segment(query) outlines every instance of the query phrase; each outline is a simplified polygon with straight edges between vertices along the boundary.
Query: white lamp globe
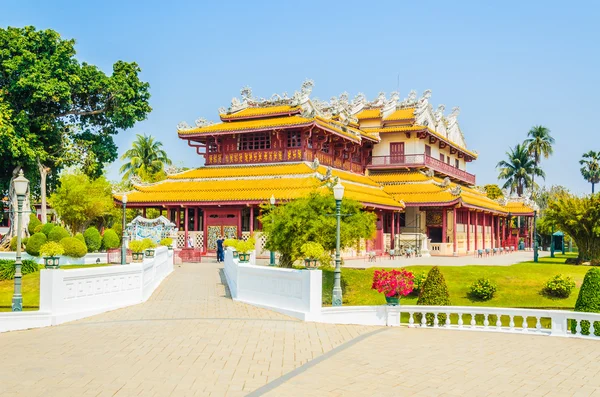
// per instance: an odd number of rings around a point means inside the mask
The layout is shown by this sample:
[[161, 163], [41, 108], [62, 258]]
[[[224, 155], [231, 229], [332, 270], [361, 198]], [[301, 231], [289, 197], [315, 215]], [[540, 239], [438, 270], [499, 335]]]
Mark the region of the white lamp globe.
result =
[[276, 200], [273, 194], [270, 199], [270, 203], [271, 205], [275, 205]]
[[335, 200], [339, 201], [343, 199], [344, 193], [344, 186], [338, 181], [336, 185], [333, 188], [333, 192]]
[[25, 178], [23, 174], [22, 168], [19, 172], [19, 173], [18, 177], [13, 180], [15, 192], [18, 196], [24, 196], [27, 192], [29, 181]]
[[125, 193], [122, 197], [122, 203], [125, 204], [127, 203], [127, 196]]

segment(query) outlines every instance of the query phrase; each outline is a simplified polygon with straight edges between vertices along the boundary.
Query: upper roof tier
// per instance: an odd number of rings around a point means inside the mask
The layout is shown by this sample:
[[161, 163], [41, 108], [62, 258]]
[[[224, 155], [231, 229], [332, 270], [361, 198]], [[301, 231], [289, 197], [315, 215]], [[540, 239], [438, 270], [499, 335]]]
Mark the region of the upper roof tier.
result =
[[348, 93], [343, 93], [338, 97], [332, 97], [329, 102], [310, 97], [314, 83], [308, 79], [302, 85], [301, 90], [289, 98], [287, 94], [279, 95], [275, 94], [268, 99], [254, 97], [251, 89], [247, 87], [241, 90], [241, 99], [233, 97], [230, 108], [219, 108], [221, 123], [214, 123], [202, 118], [198, 119], [193, 127], [184, 122], [178, 124], [178, 133], [181, 138], [186, 139], [200, 138], [208, 136], [247, 132], [317, 126], [357, 143], [363, 140], [379, 142], [381, 133], [404, 132], [416, 132], [424, 137], [428, 135], [445, 143], [464, 154], [469, 160], [477, 158], [477, 153], [468, 149], [457, 120], [460, 109], [456, 106], [448, 116], [444, 116], [445, 106], [440, 104], [435, 110], [429, 102], [431, 91], [427, 89], [418, 100], [416, 91], [411, 91], [406, 99], [401, 101], [397, 92], [392, 93], [389, 99], [381, 92], [374, 101], [367, 101], [365, 95], [360, 93], [350, 102]]

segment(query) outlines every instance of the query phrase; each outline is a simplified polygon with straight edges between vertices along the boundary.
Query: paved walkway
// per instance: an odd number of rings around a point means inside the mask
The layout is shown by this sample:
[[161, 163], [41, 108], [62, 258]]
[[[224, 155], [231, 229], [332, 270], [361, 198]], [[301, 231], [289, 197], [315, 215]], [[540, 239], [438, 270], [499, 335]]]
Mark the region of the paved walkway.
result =
[[397, 328], [327, 325], [301, 322], [282, 315], [233, 301], [227, 297], [220, 270], [214, 263], [180, 265], [146, 303], [55, 327], [0, 334], [0, 396], [221, 396], [268, 395], [272, 396], [439, 395], [600, 395], [600, 342], [594, 341], [504, 334]]

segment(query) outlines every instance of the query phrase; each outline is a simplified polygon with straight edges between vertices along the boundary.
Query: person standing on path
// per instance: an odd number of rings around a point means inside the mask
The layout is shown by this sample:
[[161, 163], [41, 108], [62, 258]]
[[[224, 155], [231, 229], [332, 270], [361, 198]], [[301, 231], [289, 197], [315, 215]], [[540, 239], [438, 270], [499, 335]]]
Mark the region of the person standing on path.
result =
[[223, 243], [224, 241], [223, 236], [220, 236], [218, 240], [217, 238], [216, 244], [217, 242], [217, 261], [218, 263], [224, 261], [224, 252]]

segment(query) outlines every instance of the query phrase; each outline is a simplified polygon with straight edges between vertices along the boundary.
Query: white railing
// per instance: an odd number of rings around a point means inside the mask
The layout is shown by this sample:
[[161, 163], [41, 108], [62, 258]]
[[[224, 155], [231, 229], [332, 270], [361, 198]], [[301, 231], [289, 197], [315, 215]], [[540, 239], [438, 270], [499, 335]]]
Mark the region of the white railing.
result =
[[159, 285], [173, 270], [173, 260], [172, 251], [168, 251], [166, 247], [160, 247], [155, 250], [155, 256], [151, 258], [145, 258], [143, 263], [135, 263], [124, 265], [82, 268], [69, 270], [61, 269], [46, 269], [40, 270], [40, 310], [17, 313], [0, 313], [0, 332], [54, 325], [78, 319], [143, 302], [148, 299]]
[[235, 300], [266, 308], [305, 320], [312, 319], [311, 315], [319, 312], [321, 308], [321, 294], [322, 274], [321, 270], [301, 270], [255, 265], [255, 255], [251, 255], [249, 264], [239, 262], [238, 258], [233, 258], [233, 252], [230, 248], [225, 253], [224, 273], [227, 279], [231, 297]]
[[[61, 265], [82, 265], [86, 264], [107, 263], [107, 253], [88, 253], [83, 257], [79, 258], [75, 258], [66, 256], [59, 256]], [[21, 252], [21, 260], [32, 260], [37, 263], [43, 265], [44, 261], [43, 257], [39, 256], [31, 256], [25, 252]], [[16, 256], [16, 252], [7, 251], [9, 252], [0, 252], [0, 259], [6, 259], [15, 260]]]

